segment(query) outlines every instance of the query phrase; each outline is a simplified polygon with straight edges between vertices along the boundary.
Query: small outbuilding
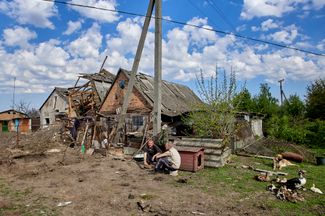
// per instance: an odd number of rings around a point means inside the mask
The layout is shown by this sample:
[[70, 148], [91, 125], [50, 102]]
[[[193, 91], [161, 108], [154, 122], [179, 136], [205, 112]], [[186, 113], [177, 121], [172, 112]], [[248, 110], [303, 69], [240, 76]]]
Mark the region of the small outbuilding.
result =
[[0, 132], [16, 132], [18, 128], [19, 133], [20, 132], [30, 132], [31, 130], [31, 121], [30, 117], [27, 114], [11, 109], [9, 110], [8, 110], [0, 112]]

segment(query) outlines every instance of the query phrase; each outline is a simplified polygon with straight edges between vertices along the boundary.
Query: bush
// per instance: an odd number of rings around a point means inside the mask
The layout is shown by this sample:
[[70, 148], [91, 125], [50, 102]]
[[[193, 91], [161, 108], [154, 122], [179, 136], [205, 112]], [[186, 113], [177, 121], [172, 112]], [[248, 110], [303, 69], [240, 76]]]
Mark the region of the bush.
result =
[[290, 117], [286, 116], [278, 117], [280, 116], [272, 116], [266, 123], [267, 130], [266, 128], [266, 130], [268, 135], [272, 137], [282, 139], [287, 141], [294, 142], [300, 144], [305, 144], [305, 139], [308, 132], [309, 131], [305, 128], [304, 128], [302, 123], [294, 124], [291, 123], [292, 121]]
[[306, 144], [310, 147], [320, 147], [325, 148], [325, 121], [323, 120], [315, 120], [317, 121], [309, 122], [306, 126], [308, 132], [306, 135]]
[[318, 120], [312, 121], [302, 120], [298, 122], [293, 121], [292, 117], [284, 116], [281, 117], [277, 116], [273, 116], [266, 122], [267, 132], [269, 136], [276, 138], [281, 139], [299, 144], [303, 144], [312, 147], [325, 147], [325, 121]]

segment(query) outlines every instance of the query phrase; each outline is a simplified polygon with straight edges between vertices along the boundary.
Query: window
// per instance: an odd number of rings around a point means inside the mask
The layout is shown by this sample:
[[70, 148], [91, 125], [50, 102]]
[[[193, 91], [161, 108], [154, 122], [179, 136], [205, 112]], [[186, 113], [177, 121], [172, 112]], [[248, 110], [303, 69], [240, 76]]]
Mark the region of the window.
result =
[[126, 81], [124, 80], [120, 80], [119, 83], [119, 87], [122, 89], [124, 89], [126, 84]]
[[133, 125], [138, 127], [143, 126], [144, 123], [143, 116], [132, 116], [132, 123]]
[[50, 124], [50, 119], [49, 118], [45, 118], [45, 124], [48, 125]]

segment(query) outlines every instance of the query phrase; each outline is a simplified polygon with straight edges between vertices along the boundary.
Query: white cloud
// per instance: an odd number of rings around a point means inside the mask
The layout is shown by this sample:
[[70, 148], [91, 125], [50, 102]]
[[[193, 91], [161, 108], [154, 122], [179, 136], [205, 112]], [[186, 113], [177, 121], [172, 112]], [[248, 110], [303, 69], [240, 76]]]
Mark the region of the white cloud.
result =
[[[117, 33], [113, 35], [105, 35], [106, 43], [102, 43], [102, 36], [99, 25], [95, 23], [87, 30], [81, 33], [80, 37], [72, 41], [65, 41], [64, 44], [56, 40], [51, 40], [36, 44], [26, 49], [17, 48], [13, 53], [6, 51], [4, 44], [0, 45], [0, 80], [2, 80], [1, 91], [7, 91], [12, 84], [12, 76], [19, 78], [17, 89], [21, 92], [42, 92], [49, 91], [55, 86], [70, 86], [74, 84], [78, 73], [88, 73], [97, 72], [106, 54], [108, 58], [104, 67], [115, 74], [119, 67], [131, 69], [143, 22], [142, 18], [125, 19], [118, 24]], [[306, 81], [325, 76], [325, 60], [318, 58], [314, 59], [307, 55], [285, 49], [281, 49], [271, 52], [266, 45], [248, 45], [236, 40], [233, 35], [221, 36], [210, 33], [199, 35], [192, 29], [185, 27], [176, 27], [168, 31], [162, 42], [163, 50], [163, 78], [173, 81], [186, 81], [193, 80], [202, 68], [205, 76], [213, 75], [216, 66], [226, 68], [228, 72], [231, 66], [236, 72], [239, 80], [251, 79], [260, 76], [271, 82], [275, 82], [281, 77], [291, 80], [302, 80]], [[152, 29], [148, 33], [140, 63], [139, 71], [153, 75], [154, 67], [154, 33]], [[295, 25], [283, 28], [290, 35], [284, 36], [285, 40], [292, 41], [295, 34], [291, 32], [296, 29]], [[196, 22], [200, 25], [206, 25], [206, 20], [196, 18], [190, 22]], [[107, 45], [106, 49], [102, 52], [102, 45]]]
[[29, 47], [29, 40], [34, 39], [38, 36], [37, 35], [34, 31], [30, 31], [27, 27], [25, 28], [18, 26], [13, 27], [15, 28], [8, 28], [3, 31], [4, 44], [8, 46], [19, 46], [25, 48]]
[[100, 26], [96, 23], [94, 23], [91, 28], [90, 28], [85, 32], [83, 33], [81, 37], [73, 41], [69, 44], [68, 48], [71, 54], [75, 57], [83, 57], [81, 58], [88, 57], [98, 57], [99, 55], [99, 48], [101, 47], [102, 43], [102, 38], [103, 38], [100, 32]]
[[[101, 22], [106, 22], [111, 23], [116, 21], [120, 19], [117, 13], [103, 10], [101, 10], [86, 8], [71, 6], [71, 9], [78, 11], [82, 16]], [[72, 0], [69, 2], [76, 4], [86, 5], [101, 8], [112, 10], [116, 9], [117, 4], [115, 0]]]
[[289, 26], [288, 26], [284, 29], [276, 32], [272, 34], [266, 36], [267, 39], [270, 39], [275, 41], [278, 42], [286, 44], [290, 44], [297, 38], [298, 34], [298, 30], [296, 26], [295, 25], [291, 25]]
[[[265, 32], [279, 28], [283, 28], [281, 23], [277, 22], [276, 21], [275, 23], [273, 19], [268, 19], [264, 21], [259, 25], [261, 26], [251, 26], [251, 30], [255, 32], [260, 31]], [[262, 38], [264, 37], [265, 39], [265, 36], [262, 36]]]
[[63, 32], [64, 35], [70, 35], [81, 28], [83, 21], [84, 20], [80, 20], [78, 21], [74, 21], [76, 22], [70, 21], [68, 22], [68, 26], [66, 31]]
[[276, 23], [272, 20], [274, 19], [269, 19], [261, 23], [261, 30], [264, 31], [269, 31], [271, 29], [279, 28], [279, 24]]
[[[201, 29], [194, 28], [190, 26], [185, 26], [183, 29], [184, 31], [189, 33], [191, 44], [202, 46], [204, 46], [214, 41], [216, 37], [216, 33], [212, 31], [208, 31], [200, 28]], [[213, 29], [211, 26], [207, 25], [208, 21], [207, 18], [203, 19], [201, 18], [195, 17], [186, 23], [190, 24], [203, 27], [207, 29]]]
[[325, 5], [325, 0], [312, 0], [312, 5], [313, 3], [314, 8], [318, 10], [323, 8]]
[[244, 3], [243, 8], [240, 15], [242, 19], [247, 19], [247, 20], [251, 19], [255, 17], [264, 17], [268, 16], [281, 17], [286, 13], [294, 11], [303, 10], [303, 14], [300, 14], [301, 18], [305, 17], [310, 13], [307, 11], [314, 10], [319, 10], [325, 6], [325, 1], [323, 0], [266, 0], [244, 0], [243, 3]]
[[246, 24], [242, 24], [244, 25], [241, 25], [237, 27], [236, 26], [236, 30], [237, 32], [244, 31], [248, 28], [247, 27]]
[[277, 17], [281, 17], [284, 13], [289, 12], [294, 10], [294, 1], [290, 0], [289, 1], [277, 0], [262, 0], [258, 1], [254, 0], [244, 0], [244, 4], [243, 9], [241, 13], [241, 18], [246, 19], [251, 19], [255, 17], [273, 16]]
[[325, 38], [319, 42], [316, 47], [318, 48], [316, 49], [319, 49], [321, 51], [325, 51]]
[[[106, 40], [108, 52], [115, 51], [119, 52], [123, 55], [130, 54], [135, 54], [137, 45], [141, 34], [142, 28], [142, 22], [139, 18], [135, 18], [133, 19], [127, 18], [125, 21], [121, 22], [117, 25], [117, 30], [118, 34], [117, 37], [113, 37], [110, 35], [106, 35]], [[146, 41], [147, 43], [148, 41], [148, 37]]]
[[55, 27], [49, 19], [52, 17], [57, 15], [57, 8], [53, 2], [36, 1], [16, 0], [11, 1], [7, 1], [1, 2], [0, 7], [0, 11], [6, 14], [17, 21], [18, 23], [23, 24], [28, 24], [33, 25], [37, 27], [54, 29]]

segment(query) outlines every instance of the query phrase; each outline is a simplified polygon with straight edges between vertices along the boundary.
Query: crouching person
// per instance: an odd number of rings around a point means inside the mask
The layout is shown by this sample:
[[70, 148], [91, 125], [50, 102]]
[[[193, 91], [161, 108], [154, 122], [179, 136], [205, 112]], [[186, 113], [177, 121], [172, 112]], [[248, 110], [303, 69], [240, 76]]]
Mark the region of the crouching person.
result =
[[174, 146], [173, 142], [171, 141], [169, 141], [165, 144], [166, 152], [156, 155], [155, 157], [158, 161], [156, 165], [155, 170], [157, 172], [167, 172], [171, 175], [176, 176], [178, 175], [178, 170], [181, 164], [181, 158], [179, 153]]
[[151, 138], [150, 137], [145, 147], [144, 148], [144, 167], [147, 168], [153, 168], [156, 163], [155, 158], [156, 156], [162, 152], [160, 148], [156, 145], [154, 143], [153, 139]]

